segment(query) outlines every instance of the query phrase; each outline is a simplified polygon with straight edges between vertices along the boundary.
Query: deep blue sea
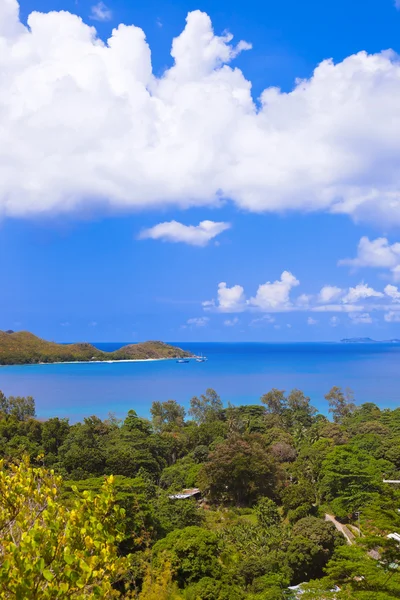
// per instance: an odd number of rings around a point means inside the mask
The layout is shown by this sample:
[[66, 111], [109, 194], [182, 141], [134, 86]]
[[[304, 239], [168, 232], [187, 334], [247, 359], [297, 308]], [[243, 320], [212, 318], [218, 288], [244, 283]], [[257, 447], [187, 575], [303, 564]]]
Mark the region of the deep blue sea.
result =
[[[174, 399], [188, 408], [191, 396], [201, 394], [210, 386], [219, 393], [224, 403], [243, 404], [258, 403], [261, 395], [273, 387], [289, 390], [295, 387], [302, 389], [321, 412], [327, 413], [327, 405], [324, 396], [334, 384], [354, 389], [356, 403], [375, 402], [379, 407], [400, 407], [400, 344], [289, 343], [174, 343], [197, 354], [204, 353], [209, 362], [180, 364], [173, 360], [129, 363], [55, 364], [0, 367], [0, 389], [7, 395], [31, 395], [35, 398], [38, 417], [62, 416], [69, 417], [72, 422], [93, 414], [103, 418], [111, 411], [122, 418], [131, 407], [142, 416], [148, 416], [152, 401]], [[102, 350], [112, 351], [125, 344], [95, 343]]]

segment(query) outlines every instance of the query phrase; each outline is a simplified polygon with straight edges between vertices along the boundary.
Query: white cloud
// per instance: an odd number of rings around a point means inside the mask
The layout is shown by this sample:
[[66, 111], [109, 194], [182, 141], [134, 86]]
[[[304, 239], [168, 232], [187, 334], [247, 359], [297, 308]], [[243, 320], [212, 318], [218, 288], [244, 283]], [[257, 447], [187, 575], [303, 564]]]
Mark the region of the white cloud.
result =
[[95, 327], [99, 324], [95, 321], [91, 321], [89, 324], [90, 327]]
[[146, 229], [139, 234], [139, 239], [160, 239], [164, 241], [175, 242], [183, 242], [190, 245], [201, 246], [206, 246], [208, 242], [224, 231], [230, 228], [230, 224], [223, 222], [215, 222], [207, 220], [201, 222], [196, 226], [190, 225], [188, 226], [176, 221], [164, 222], [158, 224], [152, 228]]
[[301, 294], [296, 300], [296, 305], [298, 305], [300, 307], [304, 307], [304, 308], [309, 306], [312, 299], [312, 296], [308, 294]]
[[67, 321], [63, 322], [62, 322], [59, 324], [63, 327], [69, 327], [70, 325], [71, 324]]
[[199, 11], [189, 13], [184, 31], [172, 42], [173, 65], [159, 77], [153, 75], [150, 50], [143, 31], [139, 27], [119, 25], [105, 44], [96, 35], [95, 29], [67, 11], [29, 14], [27, 28], [19, 22], [17, 0], [1, 0], [0, 11], [0, 133], [0, 215], [20, 216], [69, 211], [104, 204], [122, 210], [175, 205], [185, 208], [196, 205], [219, 205], [224, 198], [231, 198], [239, 207], [256, 212], [294, 210], [345, 213], [357, 218], [382, 219], [400, 223], [400, 105], [396, 100], [400, 95], [400, 61], [394, 51], [370, 55], [363, 51], [335, 64], [330, 60], [322, 61], [309, 79], [297, 81], [292, 91], [286, 94], [275, 88], [265, 89], [256, 105], [251, 95], [251, 84], [240, 70], [229, 65], [240, 52], [251, 47], [243, 41], [233, 46], [231, 35], [215, 36], [209, 16]]
[[366, 284], [365, 283], [361, 283], [356, 286], [349, 288], [348, 292], [344, 298], [343, 297], [343, 302], [348, 303], [356, 303], [361, 299], [365, 299], [373, 297], [379, 298], [384, 296], [384, 294], [375, 290]]
[[91, 9], [90, 19], [97, 21], [104, 22], [112, 20], [112, 11], [101, 1], [92, 6]]
[[383, 237], [370, 241], [368, 237], [364, 236], [360, 240], [357, 251], [357, 257], [353, 259], [342, 259], [337, 264], [354, 267], [367, 267], [391, 269], [393, 277], [395, 281], [400, 280], [400, 243], [395, 243], [390, 246], [388, 239]]
[[290, 329], [292, 328], [292, 325], [288, 323], [287, 325], [286, 323], [286, 327]]
[[373, 321], [369, 313], [349, 313], [349, 317], [353, 323], [358, 324], [369, 324], [373, 322]]
[[400, 322], [400, 312], [389, 311], [389, 312], [384, 315], [384, 319], [385, 321], [390, 323], [395, 322]]
[[244, 291], [243, 287], [239, 285], [234, 285], [230, 289], [224, 281], [218, 284], [218, 299], [216, 304], [214, 300], [202, 302], [202, 306], [207, 310], [212, 310], [213, 308], [222, 312], [239, 312], [245, 309], [246, 303]]
[[318, 302], [326, 304], [338, 299], [343, 293], [342, 289], [336, 286], [325, 285], [320, 291], [318, 298]]
[[232, 327], [238, 324], [239, 323], [239, 319], [236, 317], [232, 319], [228, 319], [224, 321], [224, 325], [228, 327]]
[[187, 325], [192, 326], [199, 327], [203, 327], [207, 325], [209, 321], [209, 318], [207, 317], [199, 317], [197, 318], [191, 318], [187, 320]]
[[340, 322], [340, 319], [336, 316], [332, 316], [329, 322], [332, 327], [336, 327]]
[[260, 285], [255, 296], [249, 300], [249, 304], [256, 307], [264, 310], [273, 309], [281, 309], [290, 306], [290, 300], [289, 296], [292, 288], [298, 286], [300, 283], [293, 274], [288, 271], [284, 271], [282, 274], [280, 279], [272, 283], [270, 282]]
[[400, 302], [400, 292], [397, 286], [392, 285], [388, 284], [384, 289], [385, 294], [393, 299], [394, 302]]
[[318, 322], [318, 321], [311, 317], [308, 317], [307, 322], [308, 325], [312, 326], [317, 324]]

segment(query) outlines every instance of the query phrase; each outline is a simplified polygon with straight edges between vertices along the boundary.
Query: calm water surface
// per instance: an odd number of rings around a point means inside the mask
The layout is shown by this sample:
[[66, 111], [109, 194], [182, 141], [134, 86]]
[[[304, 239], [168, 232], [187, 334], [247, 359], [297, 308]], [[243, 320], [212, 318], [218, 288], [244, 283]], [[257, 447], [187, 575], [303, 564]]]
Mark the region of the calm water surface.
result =
[[[243, 404], [257, 403], [261, 395], [273, 387], [289, 390], [296, 386], [311, 397], [313, 404], [322, 412], [328, 412], [324, 396], [334, 384], [354, 389], [356, 402], [375, 402], [381, 407], [400, 407], [400, 344], [349, 345], [336, 343], [311, 343], [281, 344], [259, 343], [175, 343], [183, 348], [207, 355], [209, 359], [206, 363], [177, 364], [174, 360], [130, 363], [56, 364], [0, 367], [0, 389], [8, 395], [31, 395], [35, 397], [38, 417], [65, 416], [75, 421], [92, 414], [104, 417], [111, 411], [122, 418], [131, 407], [143, 416], [148, 416], [152, 401], [174, 399], [187, 407], [192, 396], [204, 392], [207, 387], [213, 387], [221, 396], [224, 403]], [[98, 348], [109, 351], [119, 348], [122, 344], [97, 344]]]

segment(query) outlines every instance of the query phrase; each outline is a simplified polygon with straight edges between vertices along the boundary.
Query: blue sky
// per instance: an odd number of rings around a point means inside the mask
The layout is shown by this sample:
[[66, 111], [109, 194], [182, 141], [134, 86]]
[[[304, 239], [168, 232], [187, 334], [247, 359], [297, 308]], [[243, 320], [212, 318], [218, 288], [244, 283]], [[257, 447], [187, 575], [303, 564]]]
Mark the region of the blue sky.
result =
[[[56, 341], [128, 341], [158, 339], [177, 341], [277, 341], [328, 340], [367, 335], [380, 340], [400, 336], [400, 101], [399, 31], [400, 13], [391, 0], [315, 2], [156, 2], [141, 3], [21, 0], [19, 22], [15, 0], [0, 0], [0, 44], [6, 49], [0, 62], [0, 129], [4, 136], [0, 157], [0, 217], [1, 329], [26, 329]], [[97, 40], [91, 32], [84, 23], [97, 29]]]

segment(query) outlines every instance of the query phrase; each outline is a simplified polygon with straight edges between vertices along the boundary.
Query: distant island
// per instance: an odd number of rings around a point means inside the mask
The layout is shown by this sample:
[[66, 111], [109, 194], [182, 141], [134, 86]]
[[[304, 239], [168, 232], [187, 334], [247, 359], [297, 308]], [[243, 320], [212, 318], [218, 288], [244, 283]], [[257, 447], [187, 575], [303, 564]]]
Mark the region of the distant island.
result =
[[346, 338], [341, 340], [341, 343], [355, 343], [366, 344], [387, 343], [400, 343], [400, 339], [395, 339], [397, 338], [387, 340], [383, 340], [379, 341], [372, 339], [368, 337], [357, 337], [353, 338]]
[[149, 341], [125, 346], [113, 352], [103, 352], [91, 344], [87, 343], [61, 344], [44, 340], [29, 332], [24, 331], [16, 332], [10, 331], [0, 331], [0, 365], [12, 365], [69, 362], [122, 361], [167, 359], [193, 357], [191, 353], [159, 341]]

